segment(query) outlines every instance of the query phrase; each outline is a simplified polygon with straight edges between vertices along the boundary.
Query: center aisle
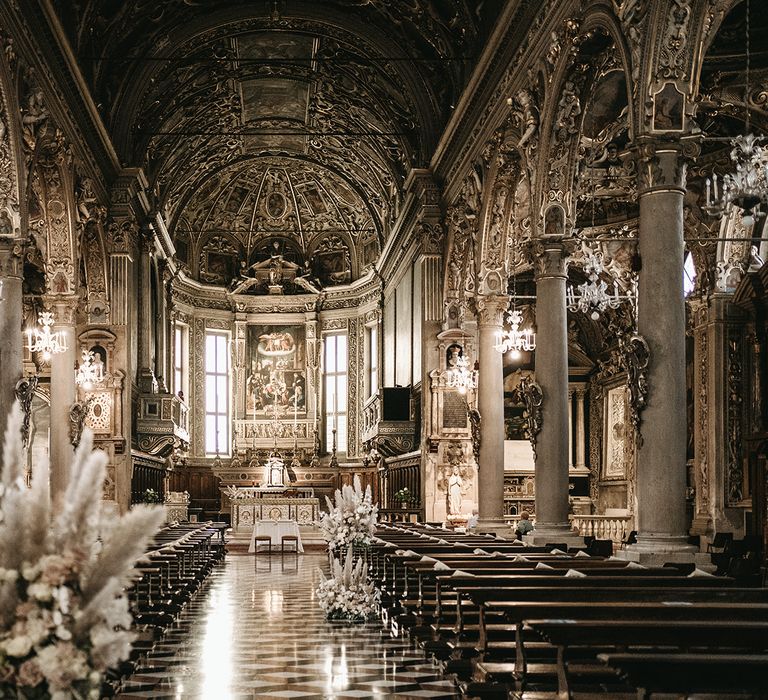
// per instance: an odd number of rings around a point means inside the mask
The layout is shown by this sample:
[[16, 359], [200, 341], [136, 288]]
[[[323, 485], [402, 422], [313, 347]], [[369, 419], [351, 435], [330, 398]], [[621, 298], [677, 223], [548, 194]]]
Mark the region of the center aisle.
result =
[[453, 682], [441, 679], [437, 669], [425, 661], [423, 653], [411, 649], [406, 641], [392, 640], [379, 622], [353, 625], [326, 621], [313, 595], [320, 579], [318, 566], [327, 572], [327, 557], [323, 552], [300, 555], [249, 555], [229, 554], [223, 564], [217, 567], [162, 642], [126, 684], [119, 699], [154, 698], [225, 700], [232, 698], [308, 698], [332, 700], [351, 698], [455, 698]]

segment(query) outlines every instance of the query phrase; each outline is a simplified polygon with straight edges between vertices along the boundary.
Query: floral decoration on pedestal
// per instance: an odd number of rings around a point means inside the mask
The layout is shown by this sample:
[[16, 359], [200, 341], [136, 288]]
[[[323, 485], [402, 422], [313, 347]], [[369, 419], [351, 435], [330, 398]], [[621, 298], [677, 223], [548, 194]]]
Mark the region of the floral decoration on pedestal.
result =
[[363, 491], [361, 485], [360, 478], [356, 475], [352, 486], [346, 485], [335, 491], [335, 505], [326, 497], [329, 512], [323, 514], [320, 523], [321, 532], [328, 543], [329, 552], [334, 553], [343, 548], [367, 548], [372, 544], [378, 516], [378, 506], [373, 504], [370, 485]]
[[10, 415], [5, 436], [2, 474], [0, 478], [0, 697], [70, 699], [99, 698], [102, 680], [106, 671], [129, 657], [134, 636], [125, 588], [135, 575], [134, 566], [164, 518], [163, 508], [138, 506], [121, 517], [102, 511], [102, 488], [106, 473], [107, 454], [92, 450], [92, 434], [86, 429], [68, 472], [71, 476], [57, 510], [51, 507], [48, 489], [49, 470], [46, 463], [34, 464], [30, 488], [23, 482], [26, 457], [21, 438], [22, 414], [17, 405]]
[[330, 557], [331, 569], [331, 577], [327, 578], [321, 573], [322, 581], [317, 590], [317, 594], [320, 606], [329, 620], [345, 620], [351, 622], [364, 622], [375, 617], [378, 612], [381, 595], [368, 576], [363, 559], [354, 559], [352, 548], [348, 549], [343, 563], [335, 557]]
[[369, 577], [365, 557], [355, 559], [355, 550], [365, 553], [373, 541], [378, 515], [378, 506], [373, 504], [370, 485], [363, 491], [359, 476], [355, 475], [352, 486], [346, 485], [335, 492], [335, 505], [326, 497], [329, 512], [324, 514], [320, 522], [322, 533], [328, 544], [331, 573], [331, 578], [327, 578], [320, 572], [322, 581], [317, 590], [319, 604], [329, 619], [338, 619], [353, 622], [362, 622], [375, 616], [379, 608], [380, 594]]

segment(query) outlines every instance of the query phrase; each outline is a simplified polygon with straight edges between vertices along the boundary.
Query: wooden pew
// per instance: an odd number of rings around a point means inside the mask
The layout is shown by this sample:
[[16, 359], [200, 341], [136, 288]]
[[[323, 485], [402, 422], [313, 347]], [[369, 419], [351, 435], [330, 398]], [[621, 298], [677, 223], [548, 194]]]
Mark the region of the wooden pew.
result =
[[649, 653], [617, 653], [599, 654], [598, 658], [612, 668], [616, 669], [632, 685], [640, 689], [639, 698], [649, 698], [652, 693], [701, 693], [716, 694], [720, 698], [739, 693], [755, 698], [765, 698], [768, 673], [768, 654], [730, 654], [653, 652]]
[[[694, 649], [722, 653], [726, 650], [753, 653], [768, 650], [768, 622], [708, 620], [590, 620], [553, 619], [549, 620], [528, 620], [524, 625], [557, 648], [558, 694], [565, 699], [570, 697], [567, 656], [569, 651], [581, 650], [583, 657], [585, 648], [588, 661], [596, 658], [596, 654], [589, 652], [596, 647], [612, 647], [618, 652], [625, 651], [630, 647], [657, 647], [676, 648], [679, 652]], [[585, 663], [582, 657], [578, 663]], [[748, 588], [755, 594], [759, 592]], [[764, 594], [761, 599], [768, 599]]]

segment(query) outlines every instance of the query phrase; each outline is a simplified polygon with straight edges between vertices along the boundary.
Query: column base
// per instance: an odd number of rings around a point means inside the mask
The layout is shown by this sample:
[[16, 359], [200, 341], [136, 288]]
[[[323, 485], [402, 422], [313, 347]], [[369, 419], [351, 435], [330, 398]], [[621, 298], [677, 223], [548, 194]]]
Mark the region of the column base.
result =
[[480, 519], [472, 532], [480, 534], [492, 534], [509, 539], [513, 537], [514, 533], [509, 524], [502, 519], [486, 518], [488, 519]]
[[614, 554], [617, 558], [638, 563], [647, 566], [661, 566], [667, 563], [694, 563], [696, 567], [708, 571], [712, 571], [716, 568], [711, 564], [711, 556], [705, 553], [701, 553], [696, 546], [688, 544], [686, 538], [681, 536], [657, 535], [638, 535], [637, 544], [630, 545]]
[[534, 546], [543, 546], [549, 544], [565, 544], [571, 547], [584, 547], [584, 537], [574, 533], [569, 523], [563, 523], [561, 524], [545, 524], [537, 525], [534, 530], [524, 536], [523, 540], [527, 544]]

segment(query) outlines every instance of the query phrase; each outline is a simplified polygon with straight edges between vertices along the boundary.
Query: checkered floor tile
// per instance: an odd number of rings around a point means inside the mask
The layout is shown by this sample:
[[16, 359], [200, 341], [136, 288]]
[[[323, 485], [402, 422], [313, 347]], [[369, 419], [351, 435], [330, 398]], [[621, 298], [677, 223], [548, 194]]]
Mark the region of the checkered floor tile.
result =
[[119, 699], [150, 698], [217, 700], [264, 698], [309, 698], [321, 700], [341, 700], [357, 698], [417, 698], [450, 699], [458, 697], [451, 682], [442, 680], [437, 667], [425, 666], [425, 659], [401, 640], [392, 639], [380, 623], [351, 625], [326, 621], [313, 595], [319, 581], [319, 568], [327, 569], [326, 554], [308, 553], [302, 556], [252, 556], [232, 554], [219, 566], [183, 612], [177, 624], [125, 684]]

